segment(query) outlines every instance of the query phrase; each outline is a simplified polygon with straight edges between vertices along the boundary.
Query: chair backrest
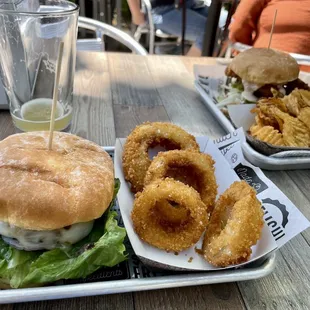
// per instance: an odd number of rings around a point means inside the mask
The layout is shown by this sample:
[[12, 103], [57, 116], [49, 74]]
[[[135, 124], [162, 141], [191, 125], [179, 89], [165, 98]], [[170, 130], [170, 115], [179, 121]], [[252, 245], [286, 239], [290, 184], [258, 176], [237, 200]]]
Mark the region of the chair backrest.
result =
[[146, 55], [148, 54], [146, 50], [128, 34], [112, 26], [89, 18], [83, 17], [79, 17], [78, 25], [80, 29], [81, 28], [90, 30], [94, 31], [96, 35], [96, 39], [78, 40], [77, 46], [78, 50], [98, 50], [98, 46], [101, 46], [104, 50], [103, 36], [106, 35], [112, 38], [121, 43], [127, 47], [133, 52], [139, 55]]
[[149, 33], [150, 35], [149, 40], [149, 53], [152, 54], [154, 53], [155, 35], [155, 28], [152, 13], [152, 6], [150, 0], [143, 0], [141, 1], [142, 9], [145, 13], [147, 15], [149, 27]]

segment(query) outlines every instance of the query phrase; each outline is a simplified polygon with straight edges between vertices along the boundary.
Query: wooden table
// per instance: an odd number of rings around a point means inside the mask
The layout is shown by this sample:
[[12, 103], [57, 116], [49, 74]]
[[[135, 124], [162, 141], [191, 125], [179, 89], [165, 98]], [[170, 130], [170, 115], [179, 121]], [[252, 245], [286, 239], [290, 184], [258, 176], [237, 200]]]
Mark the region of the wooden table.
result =
[[[78, 57], [75, 79], [75, 111], [72, 128], [72, 132], [103, 145], [113, 145], [116, 137], [126, 137], [137, 124], [146, 121], [171, 121], [195, 135], [208, 135], [213, 138], [223, 135], [224, 131], [208, 111], [194, 89], [192, 68], [195, 63], [213, 64], [213, 59], [150, 56], [146, 57], [124, 54], [80, 53]], [[1, 305], [0, 309], [92, 309], [146, 309], [279, 309], [310, 309], [310, 273], [309, 269], [310, 255], [310, 229], [298, 236], [278, 251], [276, 268], [272, 275], [259, 280], [233, 283], [122, 294], [10, 305]], [[306, 216], [310, 219], [310, 171], [278, 172], [266, 172], [267, 176], [294, 202]], [[0, 139], [15, 132], [8, 112], [0, 112]]]

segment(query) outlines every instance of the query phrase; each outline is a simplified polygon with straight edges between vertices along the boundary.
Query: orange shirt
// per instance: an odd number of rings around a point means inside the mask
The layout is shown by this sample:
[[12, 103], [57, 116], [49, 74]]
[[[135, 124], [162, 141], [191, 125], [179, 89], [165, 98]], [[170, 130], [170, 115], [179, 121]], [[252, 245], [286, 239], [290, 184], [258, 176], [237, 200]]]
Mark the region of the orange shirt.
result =
[[241, 0], [241, 1], [233, 17], [233, 21], [230, 26], [229, 39], [234, 42], [239, 42], [257, 47], [268, 47], [270, 33], [276, 8], [278, 10], [277, 17], [272, 38], [271, 47], [277, 49], [289, 52], [310, 55], [310, 0]]

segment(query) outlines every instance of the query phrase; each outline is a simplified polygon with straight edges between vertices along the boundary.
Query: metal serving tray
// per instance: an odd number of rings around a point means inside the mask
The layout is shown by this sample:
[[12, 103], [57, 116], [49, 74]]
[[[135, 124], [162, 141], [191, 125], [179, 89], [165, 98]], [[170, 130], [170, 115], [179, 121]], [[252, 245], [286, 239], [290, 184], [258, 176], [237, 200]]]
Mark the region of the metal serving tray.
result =
[[[142, 263], [135, 254], [132, 249], [128, 238], [125, 243], [128, 254], [128, 260], [112, 268], [103, 268], [85, 279], [69, 280], [60, 281], [52, 286], [32, 288], [0, 290], [0, 303], [13, 303], [78, 297], [131, 292], [170, 288], [177, 287], [193, 286], [205, 284], [212, 284], [257, 279], [266, 276], [272, 272], [275, 267], [276, 260], [276, 256], [274, 252], [263, 258], [250, 264], [243, 268], [235, 268], [223, 270], [206, 272], [177, 272], [154, 269]], [[113, 158], [114, 152], [114, 147], [106, 147], [104, 148]], [[119, 212], [119, 225], [122, 226], [122, 220]], [[117, 204], [114, 210], [120, 211]]]
[[257, 279], [265, 276], [271, 273], [275, 266], [275, 253], [262, 263], [254, 266], [242, 269], [196, 273], [192, 273], [144, 278], [86, 283], [67, 285], [62, 285], [47, 287], [7, 290], [0, 291], [0, 303], [13, 303], [34, 301], [43, 300], [59, 299], [99, 295], [121, 293], [161, 289], [177, 287], [194, 286], [206, 284], [212, 284]]
[[[242, 146], [243, 152], [247, 160], [254, 165], [259, 167], [263, 169], [272, 170], [283, 170], [306, 169], [310, 169], [310, 161], [309, 152], [301, 151], [289, 151], [289, 156], [291, 157], [281, 158], [277, 157], [280, 153], [278, 155], [268, 156], [262, 154], [253, 149], [249, 143], [245, 142]], [[201, 85], [195, 80], [195, 86], [203, 101], [209, 110], [223, 127], [227, 133], [235, 131], [235, 129], [229, 120], [225, 116], [217, 107]]]

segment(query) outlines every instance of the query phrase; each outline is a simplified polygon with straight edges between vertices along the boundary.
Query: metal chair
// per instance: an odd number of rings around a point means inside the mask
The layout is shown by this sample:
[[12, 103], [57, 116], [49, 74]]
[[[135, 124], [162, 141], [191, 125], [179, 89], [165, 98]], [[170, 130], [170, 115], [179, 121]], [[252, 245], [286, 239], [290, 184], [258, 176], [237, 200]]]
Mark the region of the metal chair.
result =
[[87, 29], [95, 32], [97, 38], [93, 39], [79, 39], [77, 42], [77, 50], [82, 51], [104, 51], [105, 49], [103, 38], [105, 35], [110, 37], [121, 43], [130, 49], [134, 53], [141, 55], [148, 55], [147, 51], [136, 41], [132, 37], [126, 33], [112, 26], [89, 18], [83, 17], [79, 17], [78, 26], [83, 29]]
[[[179, 38], [173, 35], [168, 34], [158, 29], [156, 31], [155, 27], [152, 14], [152, 8], [150, 0], [143, 0], [141, 1], [142, 5], [142, 11], [147, 15], [148, 23], [138, 26], [134, 34], [134, 38], [138, 43], [142, 35], [143, 34], [148, 34], [149, 36], [149, 53], [154, 55], [154, 51], [155, 45], [158, 46], [176, 45], [176, 43], [179, 43]], [[158, 37], [164, 39], [175, 39], [177, 42], [173, 44], [172, 42], [156, 43], [155, 42], [155, 37]]]
[[[223, 48], [226, 44], [228, 35], [228, 27], [231, 21], [232, 16], [234, 13], [240, 1], [241, 0], [213, 0], [210, 5], [208, 17], [206, 25], [203, 48], [202, 53], [203, 56], [221, 56]], [[219, 27], [221, 12], [224, 4], [230, 4], [230, 6], [224, 27]]]
[[[181, 38], [176, 36], [165, 33], [159, 29], [155, 29], [152, 13], [152, 8], [150, 0], [141, 0], [142, 6], [142, 11], [147, 15], [148, 23], [145, 24], [138, 27], [134, 34], [134, 38], [138, 43], [142, 34], [149, 34], [149, 53], [153, 55], [155, 46], [159, 46], [176, 45], [181, 44]], [[206, 31], [207, 41], [210, 41], [209, 37], [212, 36], [212, 51], [215, 43], [215, 35], [218, 33], [218, 28], [225, 28], [228, 20], [229, 20], [228, 25], [231, 18], [231, 11], [226, 18], [222, 6], [223, 0], [203, 0], [204, 4], [210, 7], [210, 4], [213, 3], [210, 9], [210, 13], [208, 14]], [[175, 39], [175, 42], [155, 42], [156, 37], [164, 39]], [[188, 44], [192, 44], [193, 42], [186, 41]], [[238, 1], [236, 0], [225, 0], [228, 1]], [[216, 34], [213, 34], [214, 31]], [[216, 6], [216, 8], [213, 7]]]

